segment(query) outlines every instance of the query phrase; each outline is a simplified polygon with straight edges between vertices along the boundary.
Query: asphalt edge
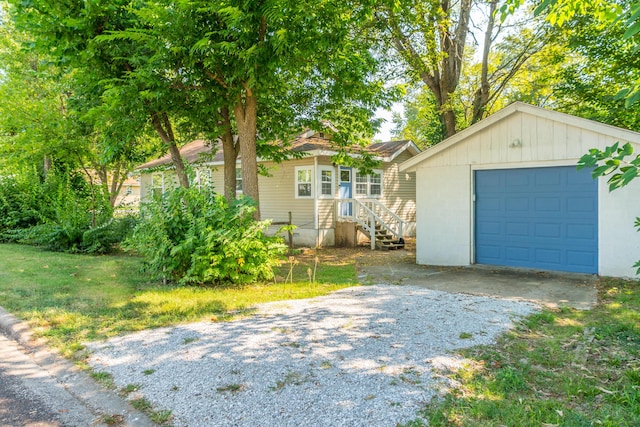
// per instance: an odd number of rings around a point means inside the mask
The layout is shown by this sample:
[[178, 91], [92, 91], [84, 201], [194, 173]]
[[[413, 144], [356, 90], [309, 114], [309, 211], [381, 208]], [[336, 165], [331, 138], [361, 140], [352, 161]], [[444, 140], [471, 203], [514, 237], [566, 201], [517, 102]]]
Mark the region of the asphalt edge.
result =
[[42, 340], [33, 339], [33, 332], [27, 323], [17, 318], [0, 306], [0, 330], [20, 345], [39, 367], [46, 371], [90, 412], [95, 415], [98, 424], [102, 416], [120, 416], [124, 422], [120, 425], [126, 427], [153, 427], [158, 425], [153, 422], [143, 413], [132, 406], [115, 392], [99, 385], [85, 372], [81, 370], [66, 359], [49, 349]]

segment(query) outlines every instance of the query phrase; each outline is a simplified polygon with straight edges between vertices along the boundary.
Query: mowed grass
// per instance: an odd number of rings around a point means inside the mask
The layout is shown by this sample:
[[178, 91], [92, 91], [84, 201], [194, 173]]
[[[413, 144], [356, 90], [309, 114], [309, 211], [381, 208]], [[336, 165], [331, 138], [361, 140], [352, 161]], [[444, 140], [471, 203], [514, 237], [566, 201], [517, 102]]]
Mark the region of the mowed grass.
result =
[[[429, 420], [429, 426], [514, 426], [525, 427], [640, 426], [640, 284], [636, 281], [601, 279], [598, 306], [588, 312], [569, 309], [543, 311], [526, 319], [514, 330], [502, 337], [496, 345], [471, 348], [459, 353], [470, 361], [464, 369], [450, 374], [459, 384], [442, 399], [427, 406], [422, 415]], [[424, 422], [414, 421], [406, 426], [422, 426]]]
[[345, 287], [357, 285], [355, 265], [351, 262], [318, 263], [314, 260], [298, 261], [294, 258], [285, 261], [275, 282], [217, 288], [197, 287], [178, 287], [151, 282], [141, 270], [142, 262], [140, 258], [126, 255], [110, 256], [91, 256], [46, 252], [34, 247], [10, 244], [0, 244], [0, 306], [31, 325], [37, 335], [46, 338], [50, 344], [67, 357], [83, 359], [83, 343], [133, 331], [196, 321], [222, 321], [250, 313], [256, 304], [281, 300], [307, 298], [326, 294]]

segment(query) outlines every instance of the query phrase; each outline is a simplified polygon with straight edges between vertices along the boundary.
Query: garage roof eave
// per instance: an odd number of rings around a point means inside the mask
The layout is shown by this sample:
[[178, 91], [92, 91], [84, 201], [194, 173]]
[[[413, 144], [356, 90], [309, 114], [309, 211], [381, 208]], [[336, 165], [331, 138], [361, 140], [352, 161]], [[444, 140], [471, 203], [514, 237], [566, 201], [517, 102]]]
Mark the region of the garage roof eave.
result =
[[459, 132], [406, 161], [399, 166], [400, 171], [407, 172], [414, 172], [420, 163], [441, 152], [496, 123], [518, 112], [522, 112], [543, 118], [564, 123], [598, 133], [605, 134], [625, 142], [629, 142], [640, 145], [640, 133], [587, 119], [535, 106], [520, 102], [515, 102], [477, 123]]

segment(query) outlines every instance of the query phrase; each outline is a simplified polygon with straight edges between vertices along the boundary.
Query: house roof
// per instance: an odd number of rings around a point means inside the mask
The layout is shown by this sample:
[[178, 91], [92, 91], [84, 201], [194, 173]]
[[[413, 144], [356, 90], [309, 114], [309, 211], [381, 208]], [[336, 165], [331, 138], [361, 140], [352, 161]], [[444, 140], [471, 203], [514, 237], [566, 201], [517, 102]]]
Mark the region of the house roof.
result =
[[401, 164], [400, 171], [413, 171], [418, 164], [439, 153], [446, 150], [477, 133], [519, 112], [525, 113], [538, 117], [560, 122], [597, 133], [607, 135], [618, 139], [622, 141], [640, 144], [640, 133], [605, 124], [591, 120], [535, 106], [521, 102], [514, 102], [501, 110], [431, 147], [419, 154]]
[[[204, 163], [214, 165], [220, 165], [224, 163], [223, 149], [220, 144], [202, 140], [195, 140], [180, 148], [180, 154], [187, 163]], [[291, 150], [295, 152], [307, 152], [310, 156], [331, 155], [337, 153], [329, 139], [322, 134], [307, 132], [301, 134], [292, 142]], [[370, 153], [383, 162], [390, 162], [401, 153], [408, 149], [414, 156], [421, 151], [412, 141], [404, 140], [402, 141], [392, 141], [373, 144], [363, 149]], [[139, 170], [171, 165], [172, 161], [168, 153], [162, 157], [145, 163], [135, 168]], [[211, 154], [213, 147], [217, 148], [213, 157]], [[362, 151], [358, 149], [352, 154], [357, 154]]]

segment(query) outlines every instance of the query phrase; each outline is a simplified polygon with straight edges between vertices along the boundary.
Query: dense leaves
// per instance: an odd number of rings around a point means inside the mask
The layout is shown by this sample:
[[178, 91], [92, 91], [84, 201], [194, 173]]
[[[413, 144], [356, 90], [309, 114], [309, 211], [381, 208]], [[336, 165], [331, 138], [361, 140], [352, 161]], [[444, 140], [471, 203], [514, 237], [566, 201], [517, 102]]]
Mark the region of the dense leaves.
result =
[[41, 181], [38, 175], [32, 172], [0, 179], [0, 240], [30, 244], [55, 251], [79, 253], [110, 253], [117, 249], [120, 243], [132, 230], [135, 220], [129, 217], [114, 219], [109, 202], [102, 197], [102, 193], [98, 187], [89, 185], [79, 176], [75, 175], [70, 178], [62, 174], [49, 174], [45, 180]]
[[147, 270], [157, 277], [183, 284], [216, 285], [227, 283], [239, 284], [271, 279], [273, 275], [272, 268], [279, 264], [278, 257], [287, 251], [280, 237], [268, 237], [264, 233], [269, 221], [257, 222], [251, 219], [256, 206], [247, 198], [239, 199], [229, 206], [223, 196], [214, 194], [208, 187], [175, 190], [144, 205], [142, 209], [142, 218], [125, 247], [134, 250], [144, 257]]

